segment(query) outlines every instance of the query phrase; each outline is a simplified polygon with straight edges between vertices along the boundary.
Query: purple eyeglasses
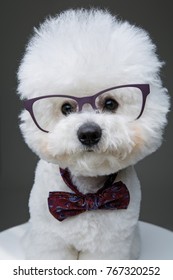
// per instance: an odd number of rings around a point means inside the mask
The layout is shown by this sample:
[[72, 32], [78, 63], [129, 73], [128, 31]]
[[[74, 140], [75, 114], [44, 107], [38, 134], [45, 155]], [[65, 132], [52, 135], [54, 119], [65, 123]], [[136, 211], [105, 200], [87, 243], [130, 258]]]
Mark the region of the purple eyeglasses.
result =
[[114, 87], [109, 88], [101, 91], [93, 95], [89, 96], [79, 97], [67, 95], [50, 95], [42, 96], [23, 101], [25, 109], [29, 112], [36, 126], [42, 131], [47, 133], [51, 131], [56, 124], [60, 115], [68, 115], [75, 112], [81, 112], [84, 105], [88, 104], [97, 112], [101, 112], [116, 113], [117, 116], [124, 116], [131, 121], [136, 120], [140, 118], [144, 110], [147, 96], [150, 92], [149, 84], [131, 84], [127, 85], [122, 85]]

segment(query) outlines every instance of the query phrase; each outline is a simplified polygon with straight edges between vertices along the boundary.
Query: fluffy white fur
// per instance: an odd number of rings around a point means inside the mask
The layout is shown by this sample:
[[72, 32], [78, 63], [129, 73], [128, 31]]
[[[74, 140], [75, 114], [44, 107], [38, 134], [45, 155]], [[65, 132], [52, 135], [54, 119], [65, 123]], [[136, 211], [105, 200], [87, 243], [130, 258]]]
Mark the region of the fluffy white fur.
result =
[[[149, 83], [151, 91], [147, 99], [145, 110], [141, 118], [133, 122], [127, 122], [126, 118], [116, 118], [115, 114], [104, 113], [96, 114], [94, 110], [85, 108], [81, 113], [74, 113], [67, 116], [59, 116], [58, 120], [51, 133], [45, 133], [38, 129], [32, 120], [28, 112], [24, 110], [21, 115], [21, 129], [26, 142], [29, 146], [41, 159], [37, 167], [35, 181], [30, 198], [30, 227], [24, 242], [26, 251], [26, 257], [33, 259], [126, 259], [137, 258], [139, 254], [139, 241], [137, 227], [141, 199], [140, 185], [133, 167], [135, 163], [156, 150], [161, 144], [163, 129], [166, 123], [166, 115], [169, 105], [169, 100], [166, 89], [162, 87], [159, 72], [162, 65], [155, 53], [155, 46], [145, 31], [126, 22], [122, 22], [105, 11], [95, 10], [69, 10], [53, 18], [47, 19], [34, 34], [28, 45], [18, 73], [19, 82], [18, 91], [22, 98], [29, 98], [52, 94], [65, 94], [77, 96], [83, 96], [92, 95], [101, 90], [122, 84]], [[63, 181], [59, 173], [59, 166], [63, 168], [68, 167], [72, 175], [72, 179], [82, 193], [94, 192], [101, 187], [106, 175], [119, 171], [117, 180], [122, 180], [129, 188], [131, 200], [127, 210], [109, 211], [100, 210], [87, 212], [60, 222], [51, 216], [48, 210], [47, 199], [49, 191], [70, 191]], [[90, 121], [94, 122], [102, 128], [102, 136], [100, 142], [89, 152], [80, 142], [77, 137], [77, 131], [82, 124]]]

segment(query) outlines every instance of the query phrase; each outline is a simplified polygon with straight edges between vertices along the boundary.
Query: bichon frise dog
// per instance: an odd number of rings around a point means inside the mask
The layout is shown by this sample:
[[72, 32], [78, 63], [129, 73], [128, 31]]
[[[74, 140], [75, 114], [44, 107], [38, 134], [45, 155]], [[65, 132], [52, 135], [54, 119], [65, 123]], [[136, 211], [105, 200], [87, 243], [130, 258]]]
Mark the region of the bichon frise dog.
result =
[[166, 123], [166, 116], [169, 106], [167, 91], [162, 85], [159, 75], [159, 71], [162, 65], [155, 52], [155, 46], [145, 31], [130, 24], [119, 20], [106, 11], [98, 10], [82, 10], [69, 10], [53, 18], [47, 19], [36, 31], [28, 45], [18, 73], [19, 82], [18, 91], [24, 101], [25, 110], [21, 113], [21, 129], [26, 142], [29, 146], [40, 158], [36, 171], [34, 187], [31, 192], [29, 204], [30, 212], [29, 230], [24, 239], [24, 244], [27, 258], [32, 259], [126, 259], [139, 258], [139, 247], [138, 221], [141, 197], [140, 184], [136, 175], [133, 165], [143, 158], [156, 150], [161, 144], [163, 129]]

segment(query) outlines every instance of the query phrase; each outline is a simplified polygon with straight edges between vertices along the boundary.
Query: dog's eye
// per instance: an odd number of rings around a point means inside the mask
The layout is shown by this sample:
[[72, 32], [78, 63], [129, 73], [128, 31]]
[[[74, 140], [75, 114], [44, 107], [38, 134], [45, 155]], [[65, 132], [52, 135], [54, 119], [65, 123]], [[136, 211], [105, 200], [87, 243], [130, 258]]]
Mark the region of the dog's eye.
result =
[[118, 107], [118, 102], [116, 100], [112, 99], [108, 98], [110, 99], [106, 99], [104, 103], [103, 109], [106, 110], [111, 111], [115, 111]]
[[61, 112], [65, 115], [67, 115], [73, 112], [74, 112], [74, 110], [73, 106], [69, 103], [64, 103], [61, 108]]

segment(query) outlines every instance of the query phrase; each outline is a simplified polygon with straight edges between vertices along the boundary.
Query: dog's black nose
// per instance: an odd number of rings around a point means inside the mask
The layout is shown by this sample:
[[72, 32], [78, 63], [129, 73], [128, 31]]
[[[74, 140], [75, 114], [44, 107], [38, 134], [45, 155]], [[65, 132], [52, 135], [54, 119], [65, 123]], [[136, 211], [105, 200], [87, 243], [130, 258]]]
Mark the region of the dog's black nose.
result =
[[84, 124], [78, 129], [77, 135], [80, 142], [84, 145], [88, 146], [92, 146], [96, 144], [100, 141], [102, 133], [100, 126], [93, 122], [89, 122]]

